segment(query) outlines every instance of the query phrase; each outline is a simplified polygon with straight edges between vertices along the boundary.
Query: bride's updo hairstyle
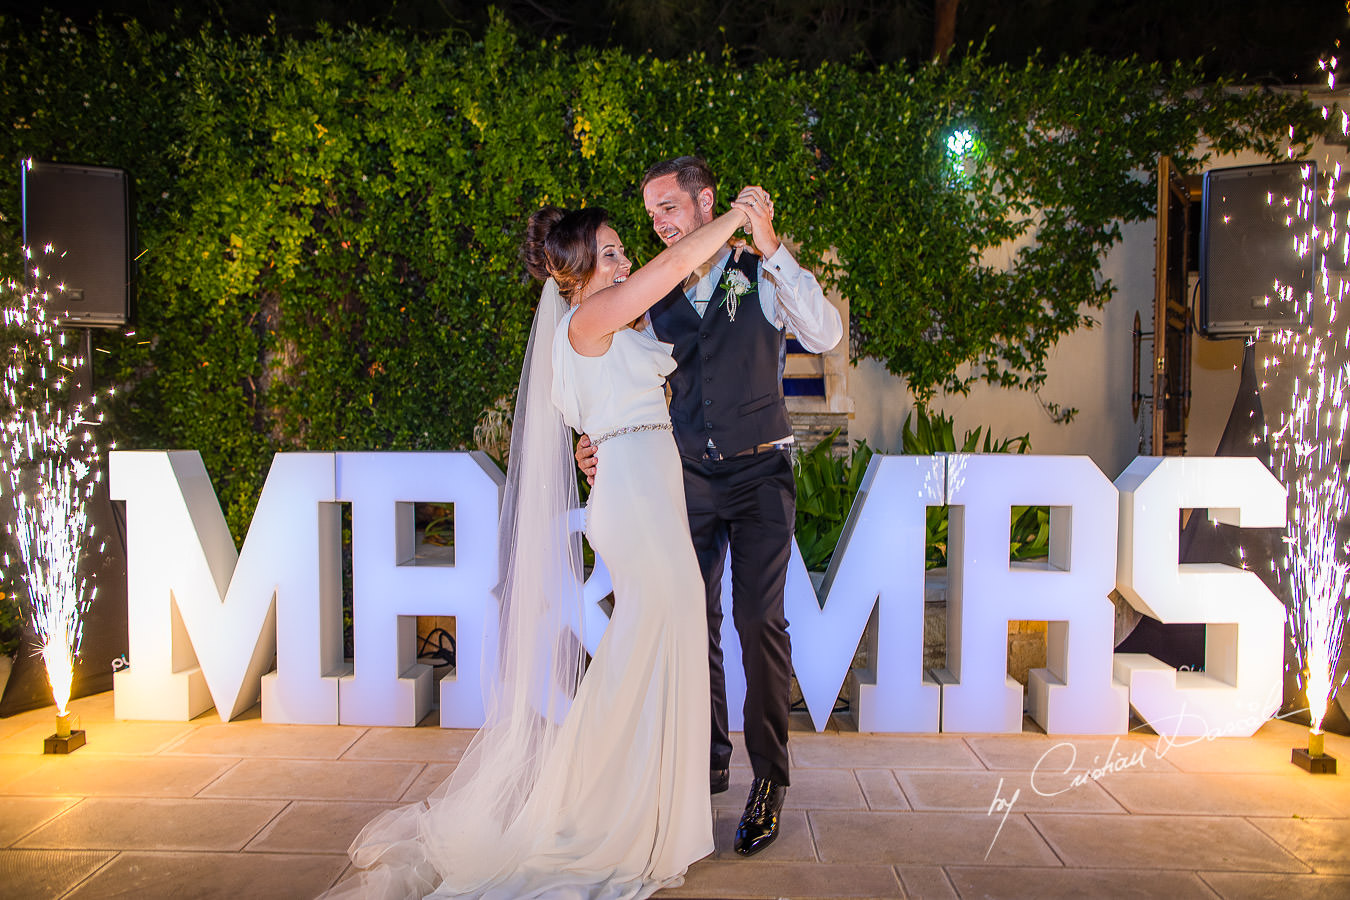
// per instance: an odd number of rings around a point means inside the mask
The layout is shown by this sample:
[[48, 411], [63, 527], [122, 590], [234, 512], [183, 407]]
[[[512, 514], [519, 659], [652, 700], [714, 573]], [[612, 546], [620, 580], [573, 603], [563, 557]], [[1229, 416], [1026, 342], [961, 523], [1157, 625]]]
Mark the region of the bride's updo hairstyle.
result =
[[596, 264], [596, 235], [599, 228], [608, 223], [608, 213], [599, 206], [570, 211], [547, 205], [530, 217], [521, 251], [521, 257], [530, 275], [541, 282], [552, 276], [558, 284], [561, 295], [571, 299], [579, 291], [594, 271]]

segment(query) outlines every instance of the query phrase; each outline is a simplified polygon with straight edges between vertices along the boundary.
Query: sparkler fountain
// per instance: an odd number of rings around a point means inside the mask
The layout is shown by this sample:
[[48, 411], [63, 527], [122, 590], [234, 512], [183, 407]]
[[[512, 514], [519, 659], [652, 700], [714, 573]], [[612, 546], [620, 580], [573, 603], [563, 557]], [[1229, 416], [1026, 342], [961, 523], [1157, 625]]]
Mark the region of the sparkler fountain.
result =
[[[1350, 390], [1350, 335], [1342, 308], [1350, 289], [1344, 268], [1350, 261], [1350, 229], [1333, 205], [1342, 190], [1340, 162], [1325, 174], [1325, 191], [1316, 191], [1316, 166], [1306, 165], [1301, 196], [1285, 200], [1291, 207], [1290, 224], [1314, 222], [1313, 206], [1332, 211], [1327, 222], [1314, 224], [1294, 238], [1296, 251], [1317, 265], [1314, 289], [1300, 296], [1288, 285], [1275, 285], [1283, 300], [1297, 311], [1297, 325], [1278, 331], [1274, 338], [1278, 351], [1274, 364], [1284, 368], [1291, 385], [1290, 404], [1270, 438], [1275, 472], [1289, 488], [1292, 504], [1283, 574], [1290, 579], [1293, 601], [1290, 617], [1300, 685], [1306, 693], [1311, 721], [1308, 749], [1295, 748], [1292, 762], [1312, 773], [1335, 773], [1335, 759], [1324, 753], [1323, 721], [1329, 705], [1345, 678], [1335, 679], [1345, 632], [1350, 545], [1338, 535], [1340, 522], [1350, 513], [1350, 485], [1340, 457], [1347, 432], [1347, 394]], [[1337, 59], [1320, 62], [1334, 90]], [[1350, 136], [1350, 117], [1340, 111], [1342, 133]], [[1323, 106], [1325, 118], [1334, 112]]]
[[[4, 470], [0, 491], [8, 497], [13, 513], [9, 529], [28, 597], [27, 615], [38, 637], [57, 712], [57, 731], [44, 742], [45, 753], [69, 753], [85, 743], [84, 731], [71, 730], [70, 701], [75, 657], [79, 654], [83, 615], [97, 592], [80, 572], [80, 554], [94, 532], [86, 508], [100, 478], [99, 451], [91, 430], [104, 420], [94, 412], [97, 398], [75, 379], [87, 360], [67, 348], [68, 336], [42, 305], [48, 295], [42, 286], [42, 273], [30, 249], [24, 249], [35, 288], [11, 281], [0, 287], [4, 334], [10, 345], [4, 372], [0, 425]], [[4, 554], [6, 571], [14, 566], [9, 553]]]

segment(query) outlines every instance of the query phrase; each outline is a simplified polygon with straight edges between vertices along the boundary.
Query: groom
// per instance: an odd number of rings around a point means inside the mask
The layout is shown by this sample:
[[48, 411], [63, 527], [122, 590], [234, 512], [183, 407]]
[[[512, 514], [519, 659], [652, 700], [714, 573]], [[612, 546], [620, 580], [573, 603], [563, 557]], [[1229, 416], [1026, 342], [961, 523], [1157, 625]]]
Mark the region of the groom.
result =
[[[710, 786], [713, 794], [728, 790], [731, 753], [721, 638], [722, 611], [721, 579], [728, 548], [732, 558], [732, 613], [741, 643], [747, 686], [743, 732], [755, 779], [733, 845], [740, 855], [753, 855], [774, 840], [789, 778], [787, 746], [791, 660], [783, 591], [795, 521], [795, 487], [790, 458], [792, 431], [781, 389], [787, 327], [810, 353], [832, 349], [842, 337], [842, 321], [812, 274], [801, 267], [776, 237], [773, 203], [762, 189], [751, 187], [739, 196], [750, 208], [750, 229], [755, 254], [724, 249], [649, 311], [657, 337], [672, 344], [677, 367], [668, 380], [674, 436], [682, 459], [690, 530], [706, 587], [711, 685], [712, 733]], [[652, 165], [641, 181], [644, 203], [658, 237], [669, 246], [714, 218], [716, 185], [705, 161], [686, 155]], [[576, 455], [587, 475], [594, 475], [593, 451], [584, 437]]]

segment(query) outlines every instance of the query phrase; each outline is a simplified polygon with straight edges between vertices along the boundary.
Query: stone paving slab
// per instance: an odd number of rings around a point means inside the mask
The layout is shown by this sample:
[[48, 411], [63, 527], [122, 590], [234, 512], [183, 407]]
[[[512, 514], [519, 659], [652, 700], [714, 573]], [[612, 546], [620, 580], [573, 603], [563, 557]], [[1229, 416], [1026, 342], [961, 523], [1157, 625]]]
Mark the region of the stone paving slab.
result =
[[148, 900], [152, 898], [190, 897], [194, 900], [294, 900], [313, 897], [330, 886], [346, 865], [346, 857], [339, 855], [316, 855], [210, 853], [124, 852], [64, 896], [74, 900]]
[[1084, 868], [1172, 869], [1307, 873], [1311, 868], [1275, 842], [1269, 836], [1243, 819], [1193, 816], [1034, 814], [1028, 817], [1066, 866]]
[[[1246, 773], [1257, 774], [1281, 771], [1290, 765], [1291, 752], [1294, 747], [1307, 747], [1307, 728], [1298, 733], [1291, 734], [1287, 740], [1250, 738], [1246, 739], [1229, 738], [1177, 746], [1164, 745], [1158, 749], [1162, 759], [1180, 771], [1195, 773]], [[1350, 760], [1350, 745], [1342, 745], [1341, 741], [1327, 740], [1327, 751], [1341, 760]]]
[[986, 863], [998, 866], [1058, 865], [1060, 860], [1024, 816], [1011, 813], [1001, 825], [999, 816], [935, 812], [843, 812], [822, 811], [809, 813], [818, 854], [823, 863], [864, 865], [871, 864], [899, 865], [912, 864], [964, 865]]
[[[73, 722], [72, 728], [86, 730], [87, 742], [80, 750], [80, 755], [98, 755], [107, 754], [140, 756], [153, 754], [194, 733], [195, 729], [189, 723], [113, 722]], [[41, 753], [45, 738], [55, 733], [55, 721], [37, 721], [0, 739], [0, 754], [12, 754]]]
[[737, 859], [733, 860], [714, 860], [698, 864], [690, 869], [683, 886], [657, 893], [655, 897], [722, 898], [792, 898], [796, 900], [812, 900], [816, 898], [897, 898], [905, 896], [895, 872], [887, 866], [827, 865], [800, 863], [776, 863]]
[[128, 757], [101, 757], [95, 754], [81, 755], [78, 751], [70, 756], [35, 756], [19, 758], [23, 761], [11, 766], [8, 758], [0, 757], [0, 793], [30, 796], [105, 796], [192, 797], [236, 764], [237, 760], [175, 758], [163, 756]]
[[1316, 781], [1290, 766], [1288, 774], [1228, 773], [1220, 774], [1162, 773], [1122, 773], [1101, 778], [1100, 785], [1125, 808], [1134, 813], [1159, 814], [1255, 816], [1294, 816], [1311, 817], [1345, 815], [1350, 808], [1350, 797], [1333, 781]]
[[455, 766], [451, 764], [429, 763], [398, 800], [402, 803], [411, 803], [423, 800], [454, 771]]
[[996, 897], [1005, 900], [1081, 900], [1085, 898], [1111, 898], [1115, 900], [1151, 900], [1155, 898], [1216, 898], [1214, 891], [1194, 872], [1166, 870], [1142, 871], [1130, 869], [1103, 869], [952, 867], [948, 872], [959, 897]]
[[1294, 897], [1300, 900], [1343, 900], [1350, 895], [1350, 878], [1335, 876], [1289, 876], [1266, 874], [1250, 874], [1201, 872], [1201, 876], [1212, 889], [1225, 900], [1289, 900]]
[[337, 726], [290, 725], [263, 723], [257, 720], [200, 725], [166, 750], [169, 754], [182, 755], [231, 757], [238, 759], [267, 757], [301, 759], [338, 759], [363, 736], [365, 729]]
[[[1140, 732], [1116, 738], [1019, 735], [859, 735], [836, 717], [820, 735], [796, 714], [790, 740], [793, 773], [779, 841], [753, 859], [736, 858], [730, 846], [752, 774], [737, 734], [730, 791], [714, 798], [715, 854], [693, 865], [685, 885], [658, 895], [688, 898], [962, 897], [1346, 897], [1350, 889], [1350, 774], [1312, 777], [1289, 764], [1290, 749], [1306, 744], [1307, 728], [1269, 721], [1252, 737], [1179, 742]], [[69, 757], [42, 756], [40, 738], [55, 726], [51, 708], [0, 720], [0, 898], [313, 897], [350, 871], [344, 848], [381, 810], [422, 799], [451, 773], [473, 733], [438, 727], [434, 712], [416, 729], [344, 726], [283, 726], [262, 722], [256, 708], [226, 724], [212, 711], [186, 723], [118, 721], [110, 693], [74, 701], [91, 744]], [[1328, 750], [1350, 765], [1350, 739], [1329, 734]]]
[[863, 792], [867, 808], [875, 810], [909, 810], [911, 806], [892, 771], [879, 769], [855, 769], [854, 773]]
[[286, 804], [276, 800], [139, 799], [93, 797], [82, 801], [24, 837], [15, 847], [30, 849], [183, 850], [212, 850], [232, 852], [241, 850], [258, 831], [274, 819]]
[[960, 737], [856, 734], [849, 735], [793, 735], [789, 742], [791, 761], [797, 767], [904, 768], [960, 769], [981, 769], [986, 768]]
[[251, 852], [345, 854], [352, 841], [367, 824], [385, 810], [395, 808], [398, 804], [339, 801], [294, 801], [287, 804], [280, 814], [266, 824], [248, 844], [246, 849]]
[[[1350, 874], [1350, 818], [1328, 819], [1292, 818], [1251, 818], [1247, 820], [1320, 874]], [[1341, 807], [1341, 816], [1350, 815], [1350, 810]]]
[[243, 759], [203, 791], [201, 795], [224, 798], [265, 798], [327, 800], [343, 799], [360, 801], [381, 800], [395, 801], [409, 788], [424, 767], [420, 764], [408, 762], [353, 762], [277, 759]]
[[[1251, 737], [1169, 737], [1165, 735], [1153, 737], [1158, 755], [1170, 762], [1180, 771], [1199, 772], [1269, 772], [1272, 768], [1282, 771], [1289, 762], [1292, 747], [1307, 747], [1308, 727], [1285, 720], [1273, 719], [1266, 722]], [[1325, 736], [1326, 752], [1340, 759], [1350, 759], [1350, 737], [1328, 732]]]
[[44, 798], [5, 796], [0, 801], [0, 848], [11, 846], [14, 842], [80, 801], [76, 798]]
[[1028, 772], [945, 772], [896, 770], [894, 774], [914, 810], [969, 811], [987, 813], [998, 797], [1021, 813], [1039, 811], [1122, 813], [1126, 811], [1098, 783], [1089, 780], [1077, 785], [1071, 779]]
[[6, 741], [13, 735], [33, 726], [34, 722], [27, 713], [23, 713], [0, 719], [0, 742]]
[[342, 754], [343, 760], [392, 760], [451, 763], [458, 762], [473, 736], [472, 732], [460, 729], [442, 729], [438, 727], [398, 728], [368, 728]]
[[936, 866], [916, 866], [895, 867], [907, 896], [929, 900], [956, 900], [958, 896], [946, 870]]
[[1147, 771], [1177, 771], [1176, 767], [1157, 752], [1158, 736], [1133, 734], [1116, 737], [1081, 737], [1026, 734], [1010, 735], [967, 736], [964, 741], [985, 766], [995, 770], [1006, 769], [1052, 773], [1077, 773], [1107, 765], [1118, 760], [1140, 760], [1132, 765]]
[[53, 898], [65, 896], [68, 891], [112, 860], [116, 854], [109, 852], [77, 852], [42, 850], [0, 850], [0, 896], [7, 898]]

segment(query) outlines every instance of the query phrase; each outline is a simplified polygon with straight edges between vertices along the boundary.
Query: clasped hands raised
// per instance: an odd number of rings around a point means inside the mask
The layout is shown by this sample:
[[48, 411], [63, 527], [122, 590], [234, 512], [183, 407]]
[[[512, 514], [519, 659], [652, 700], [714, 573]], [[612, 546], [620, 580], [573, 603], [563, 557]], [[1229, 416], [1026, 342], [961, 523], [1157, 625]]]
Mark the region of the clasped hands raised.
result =
[[[746, 214], [748, 221], [744, 227], [750, 234], [755, 252], [765, 259], [774, 254], [781, 245], [773, 226], [774, 205], [769, 195], [762, 187], [753, 185], [744, 187], [730, 205]], [[588, 435], [583, 434], [577, 443], [575, 454], [578, 466], [587, 479], [588, 484], [593, 485], [597, 469], [596, 450]], [[737, 260], [747, 245], [744, 241], [733, 239], [731, 243]]]
[[[750, 233], [755, 252], [763, 258], [771, 257], [779, 248], [781, 244], [773, 227], [774, 207], [772, 200], [764, 189], [758, 186], [746, 186], [738, 195], [731, 205], [745, 212], [749, 220], [745, 228]], [[735, 244], [737, 260], [745, 244]]]

